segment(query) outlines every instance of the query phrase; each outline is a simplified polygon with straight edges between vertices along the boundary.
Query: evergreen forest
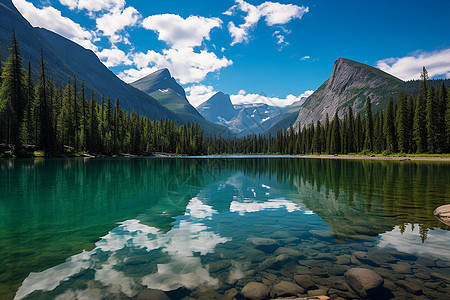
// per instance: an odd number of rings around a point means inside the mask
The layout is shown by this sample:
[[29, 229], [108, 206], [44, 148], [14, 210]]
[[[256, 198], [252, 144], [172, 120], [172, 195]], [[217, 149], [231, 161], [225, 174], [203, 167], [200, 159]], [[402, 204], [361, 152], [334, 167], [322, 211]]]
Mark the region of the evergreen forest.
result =
[[400, 92], [397, 99], [390, 99], [385, 109], [373, 114], [371, 99], [367, 97], [364, 115], [355, 114], [350, 105], [343, 119], [339, 118], [337, 110], [332, 117], [327, 115], [324, 122], [318, 121], [298, 130], [292, 127], [278, 131], [276, 136], [252, 135], [237, 139], [224, 138], [219, 135], [205, 136], [202, 128], [197, 124], [178, 124], [172, 120], [153, 120], [148, 116], [141, 116], [137, 111], [126, 112], [120, 105], [120, 100], [103, 96], [96, 100], [94, 91], [86, 91], [83, 80], [79, 82], [74, 74], [72, 82], [63, 86], [62, 82], [55, 83], [47, 75], [47, 68], [42, 51], [36, 83], [30, 62], [25, 70], [17, 38], [13, 32], [10, 53], [0, 70], [0, 152], [4, 152], [3, 156], [26, 156], [37, 151], [46, 156], [91, 153], [110, 155], [125, 153], [141, 155], [159, 152], [193, 155], [218, 154], [320, 154], [379, 153], [386, 155], [397, 153], [423, 153], [438, 154], [450, 152], [450, 93], [443, 80], [439, 89], [430, 84], [426, 68], [423, 68], [417, 96]]

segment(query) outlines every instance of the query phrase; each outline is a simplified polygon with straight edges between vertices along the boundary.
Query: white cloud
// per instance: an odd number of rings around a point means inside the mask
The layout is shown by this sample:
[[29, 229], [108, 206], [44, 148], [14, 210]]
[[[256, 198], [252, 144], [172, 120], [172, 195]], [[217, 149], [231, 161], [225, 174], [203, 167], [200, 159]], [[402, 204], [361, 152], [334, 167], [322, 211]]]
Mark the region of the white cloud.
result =
[[194, 107], [198, 107], [198, 106], [212, 97], [216, 93], [213, 88], [212, 86], [208, 86], [199, 84], [200, 85], [193, 85], [189, 87], [186, 88], [187, 96], [187, 97], [189, 101]]
[[45, 28], [63, 36], [84, 47], [85, 48], [97, 51], [97, 47], [92, 42], [95, 38], [95, 34], [85, 29], [79, 24], [66, 17], [63, 17], [60, 11], [50, 6], [40, 9], [36, 7], [31, 3], [24, 0], [13, 0], [14, 4], [21, 14], [30, 22], [32, 26]]
[[94, 0], [96, 1], [88, 0], [59, 0], [61, 4], [67, 6], [72, 10], [76, 9], [81, 10], [85, 9], [86, 10], [90, 12], [95, 12], [105, 10], [109, 10], [116, 7], [120, 7], [123, 8], [125, 4], [125, 0]]
[[134, 76], [143, 74], [142, 70], [146, 68], [158, 70], [156, 69], [168, 68], [171, 72], [172, 76], [179, 80], [181, 84], [195, 83], [204, 80], [204, 79], [208, 73], [219, 71], [219, 70], [232, 64], [232, 61], [224, 57], [219, 59], [214, 53], [203, 50], [197, 52], [192, 48], [184, 48], [182, 49], [165, 49], [160, 53], [150, 50], [145, 54], [140, 52], [135, 54], [132, 58], [137, 68], [138, 69], [129, 69], [119, 74], [119, 77], [126, 82], [131, 82], [140, 78]]
[[[297, 96], [291, 94], [286, 96], [285, 98], [263, 96], [258, 94], [247, 94], [245, 90], [240, 90], [238, 94], [230, 95], [230, 99], [232, 103], [236, 105], [245, 104], [249, 104], [264, 103], [273, 106], [281, 106], [279, 107], [287, 106], [295, 102], [300, 101], [304, 101], [315, 91], [309, 90]], [[216, 92], [212, 86], [200, 85], [194, 85], [185, 89], [188, 93], [187, 97], [190, 103], [195, 107], [197, 107], [201, 104], [206, 101], [213, 96]]]
[[120, 65], [130, 65], [133, 63], [132, 62], [126, 54], [121, 50], [115, 47], [110, 48], [112, 49], [104, 49], [101, 51], [97, 53], [97, 54], [104, 64], [108, 67], [112, 67]]
[[143, 27], [149, 30], [155, 31], [158, 35], [158, 39], [164, 42], [173, 48], [177, 49], [191, 47], [201, 46], [204, 39], [209, 40], [210, 38], [210, 31], [215, 27], [221, 28], [222, 21], [218, 18], [207, 18], [200, 16], [189, 16], [188, 18], [184, 19], [178, 15], [170, 14], [162, 14], [160, 15], [155, 15], [147, 17], [143, 22]]
[[300, 60], [302, 61], [309, 60], [312, 58], [309, 56], [303, 56]]
[[257, 94], [244, 94], [240, 92], [236, 95], [231, 95], [230, 98], [232, 103], [236, 105], [241, 104], [260, 103], [264, 103], [273, 106], [281, 106], [279, 107], [287, 106], [295, 102], [300, 101], [305, 101], [307, 97], [308, 97], [315, 91], [309, 90], [297, 96], [291, 94], [286, 96], [285, 98], [273, 97], [269, 97]]
[[123, 10], [123, 6], [117, 6], [112, 9], [110, 13], [102, 15], [100, 18], [97, 18], [96, 23], [97, 29], [102, 32], [105, 36], [109, 37], [110, 42], [113, 44], [121, 42], [129, 43], [127, 35], [119, 32], [124, 30], [127, 27], [135, 26], [137, 24], [141, 17], [138, 11], [133, 7], [128, 7]]
[[[238, 26], [235, 25], [231, 20], [228, 25], [228, 29], [233, 39], [231, 45], [233, 45], [244, 42], [248, 42], [250, 30], [256, 25], [261, 18], [264, 18], [267, 25], [269, 26], [286, 24], [294, 19], [301, 19], [304, 13], [308, 12], [310, 8], [291, 4], [282, 4], [275, 2], [265, 2], [258, 6], [252, 5], [242, 0], [236, 0], [236, 4], [222, 14], [230, 16], [235, 14], [239, 10], [247, 14], [244, 18], [244, 23]], [[284, 40], [283, 36], [282, 40]]]
[[212, 29], [221, 26], [222, 21], [217, 18], [206, 18], [199, 16], [191, 16], [185, 19], [177, 15], [169, 14], [164, 14], [147, 17], [142, 24], [146, 29], [155, 31], [158, 35], [158, 39], [165, 42], [169, 48], [163, 49], [160, 53], [150, 50], [147, 53], [139, 52], [129, 56], [135, 67], [124, 71], [119, 74], [119, 77], [126, 82], [132, 82], [158, 69], [167, 68], [171, 71], [172, 76], [180, 81], [181, 84], [196, 83], [204, 80], [208, 73], [215, 72], [233, 63], [225, 57], [219, 58], [215, 53], [204, 50], [193, 49], [202, 45], [204, 40], [210, 40], [210, 33]]
[[450, 78], [450, 49], [444, 49], [444, 50], [428, 52], [422, 51], [418, 51], [408, 56], [400, 58], [389, 58], [377, 61], [376, 66], [382, 70], [399, 78], [405, 80], [410, 80], [419, 79], [423, 66], [425, 66], [430, 77], [441, 76], [448, 78]]

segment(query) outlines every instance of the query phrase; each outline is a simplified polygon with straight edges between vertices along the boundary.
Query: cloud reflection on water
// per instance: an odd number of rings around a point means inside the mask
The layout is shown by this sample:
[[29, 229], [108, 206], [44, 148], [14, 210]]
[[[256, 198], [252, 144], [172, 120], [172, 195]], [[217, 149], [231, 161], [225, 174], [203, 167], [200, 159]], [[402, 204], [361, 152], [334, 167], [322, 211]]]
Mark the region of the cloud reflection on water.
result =
[[[214, 252], [215, 245], [232, 240], [209, 230], [200, 220], [209, 219], [217, 212], [209, 206], [203, 204], [198, 198], [192, 198], [186, 209], [186, 212], [169, 232], [165, 233], [156, 228], [141, 224], [139, 220], [128, 220], [121, 223], [98, 241], [95, 248], [91, 251], [86, 251], [68, 258], [66, 262], [41, 272], [31, 274], [24, 280], [14, 299], [21, 299], [35, 291], [52, 291], [62, 283], [90, 268], [95, 271], [95, 280], [100, 282], [106, 287], [114, 288], [130, 297], [136, 296], [136, 286], [143, 285], [149, 288], [156, 288], [167, 291], [183, 286], [191, 288], [204, 284], [215, 285], [218, 280], [211, 277], [208, 270], [203, 266], [199, 257], [193, 254], [198, 253], [202, 255]], [[131, 277], [120, 271], [120, 267], [126, 264], [127, 255], [122, 255], [121, 250], [130, 248], [132, 252], [140, 249], [148, 252], [156, 250], [169, 255], [169, 262], [157, 264], [157, 272], [140, 277]], [[68, 296], [81, 294], [72, 290], [64, 293]], [[96, 289], [94, 294], [99, 292]]]

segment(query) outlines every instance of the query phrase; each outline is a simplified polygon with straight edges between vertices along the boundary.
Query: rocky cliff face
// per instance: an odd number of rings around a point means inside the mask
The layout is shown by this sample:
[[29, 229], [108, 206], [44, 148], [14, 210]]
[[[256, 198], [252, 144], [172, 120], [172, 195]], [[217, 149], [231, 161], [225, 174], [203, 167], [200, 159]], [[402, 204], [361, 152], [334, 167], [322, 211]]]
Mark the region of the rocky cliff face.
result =
[[375, 112], [385, 107], [390, 97], [395, 97], [398, 93], [405, 82], [380, 70], [367, 65], [346, 59], [340, 58], [335, 63], [331, 77], [320, 86], [306, 101], [300, 110], [296, 121], [294, 125], [295, 128], [306, 126], [318, 120], [324, 121], [327, 113], [332, 118], [336, 110], [339, 110], [338, 114], [341, 118], [346, 114], [350, 104], [356, 113], [364, 111], [364, 106], [367, 96], [371, 97], [373, 110]]

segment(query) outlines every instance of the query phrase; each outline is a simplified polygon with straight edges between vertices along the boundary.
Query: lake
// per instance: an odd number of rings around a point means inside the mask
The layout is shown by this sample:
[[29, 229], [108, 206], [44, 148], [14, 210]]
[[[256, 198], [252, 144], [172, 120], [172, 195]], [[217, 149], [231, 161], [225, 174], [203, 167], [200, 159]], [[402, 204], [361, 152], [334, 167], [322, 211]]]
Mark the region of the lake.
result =
[[450, 163], [444, 162], [385, 161], [313, 159], [289, 157], [231, 157], [70, 159], [28, 159], [0, 160], [0, 299], [103, 299], [144, 298], [149, 289], [163, 290], [172, 299], [220, 299], [226, 296], [230, 299], [249, 282], [256, 281], [272, 287], [281, 281], [294, 282], [295, 275], [307, 275], [311, 282], [307, 292], [349, 298], [356, 296], [345, 283], [344, 273], [351, 268], [360, 267], [376, 271], [384, 280], [383, 297], [445, 299], [450, 294], [450, 228], [435, 218], [432, 213], [437, 206], [450, 203]]

